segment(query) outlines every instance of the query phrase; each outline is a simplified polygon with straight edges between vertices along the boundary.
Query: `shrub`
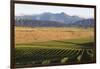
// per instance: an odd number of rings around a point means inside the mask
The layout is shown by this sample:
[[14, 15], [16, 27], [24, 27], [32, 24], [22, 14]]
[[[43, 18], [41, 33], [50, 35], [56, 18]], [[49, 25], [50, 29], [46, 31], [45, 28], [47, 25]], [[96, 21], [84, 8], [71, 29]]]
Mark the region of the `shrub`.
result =
[[68, 58], [66, 57], [62, 59], [61, 62], [62, 63], [66, 63], [68, 60]]
[[37, 62], [33, 61], [32, 64], [35, 64]]
[[41, 63], [44, 64], [50, 64], [51, 61], [49, 60], [45, 60]]
[[80, 62], [81, 62], [82, 55], [80, 55], [77, 57], [77, 61]]

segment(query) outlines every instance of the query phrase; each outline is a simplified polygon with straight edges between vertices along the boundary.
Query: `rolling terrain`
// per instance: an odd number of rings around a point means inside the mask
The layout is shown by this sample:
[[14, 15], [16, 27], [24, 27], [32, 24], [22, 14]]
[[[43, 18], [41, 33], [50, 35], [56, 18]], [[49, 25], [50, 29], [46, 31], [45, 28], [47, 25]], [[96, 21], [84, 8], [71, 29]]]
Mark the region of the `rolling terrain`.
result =
[[96, 58], [96, 56], [95, 51], [96, 53], [95, 46], [95, 42], [94, 27], [95, 23], [93, 18], [84, 18], [77, 16], [71, 16], [63, 12], [59, 13], [51, 13], [45, 12], [47, 13], [44, 13], [36, 15], [31, 15], [15, 16], [15, 52], [15, 66], [17, 67], [24, 66], [33, 65], [31, 66], [40, 65], [60, 64], [72, 64], [89, 63], [94, 63]]
[[91, 28], [86, 29], [82, 28], [74, 28], [69, 27], [65, 28], [66, 27], [61, 28], [47, 27], [48, 28], [44, 27], [40, 28], [40, 27], [35, 28], [27, 27], [15, 27], [15, 48], [16, 53], [15, 55], [16, 63], [16, 67], [18, 67], [20, 65], [35, 65], [42, 64], [44, 65], [62, 63], [60, 64], [65, 64], [82, 63], [90, 63], [95, 61], [95, 51], [94, 40], [94, 36], [93, 29]]

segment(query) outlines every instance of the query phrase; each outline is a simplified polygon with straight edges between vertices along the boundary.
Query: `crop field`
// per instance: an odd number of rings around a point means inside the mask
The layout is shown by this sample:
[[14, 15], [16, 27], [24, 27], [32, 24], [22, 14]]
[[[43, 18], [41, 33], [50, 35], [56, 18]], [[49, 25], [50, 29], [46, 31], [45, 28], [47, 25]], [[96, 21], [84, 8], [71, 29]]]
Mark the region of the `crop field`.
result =
[[92, 28], [85, 29], [79, 28], [37, 28], [19, 27], [15, 27], [15, 62], [16, 66], [21, 65], [35, 65], [42, 64], [44, 65], [61, 63], [59, 64], [71, 64], [76, 63], [74, 64], [81, 63], [87, 63], [94, 62], [95, 60], [95, 50], [94, 37], [94, 33]]
[[25, 27], [27, 28], [23, 27], [16, 27], [15, 30], [15, 43], [18, 43], [16, 44], [21, 43], [26, 43], [30, 44], [28, 43], [38, 42], [42, 42], [54, 40], [58, 40], [71, 39], [85, 38], [89, 37], [87, 38], [95, 38], [93, 37], [94, 35], [93, 29], [89, 28], [89, 29], [75, 28], [31, 28]]

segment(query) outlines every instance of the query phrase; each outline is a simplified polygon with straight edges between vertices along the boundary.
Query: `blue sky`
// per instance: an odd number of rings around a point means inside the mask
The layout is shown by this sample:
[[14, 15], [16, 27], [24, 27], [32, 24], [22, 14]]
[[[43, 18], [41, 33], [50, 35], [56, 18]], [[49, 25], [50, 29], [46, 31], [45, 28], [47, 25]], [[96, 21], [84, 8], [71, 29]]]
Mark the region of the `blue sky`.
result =
[[80, 17], [89, 18], [94, 18], [94, 9], [92, 8], [85, 8], [73, 7], [69, 7], [65, 6], [67, 7], [56, 6], [52, 6], [40, 5], [36, 5], [22, 4], [15, 4], [15, 14], [16, 16], [25, 15], [29, 15], [40, 14], [45, 12], [58, 13], [64, 12], [65, 13], [72, 16], [76, 15]]

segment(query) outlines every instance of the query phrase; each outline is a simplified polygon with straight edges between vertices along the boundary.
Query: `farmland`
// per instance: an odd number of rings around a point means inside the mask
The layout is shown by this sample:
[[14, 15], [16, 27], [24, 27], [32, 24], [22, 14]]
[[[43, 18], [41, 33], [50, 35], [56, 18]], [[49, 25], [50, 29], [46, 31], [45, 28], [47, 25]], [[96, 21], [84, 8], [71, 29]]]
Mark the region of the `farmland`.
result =
[[71, 39], [85, 38], [89, 37], [87, 38], [91, 38], [92, 37], [93, 39], [94, 34], [93, 29], [89, 28], [89, 29], [75, 28], [36, 28], [22, 27], [17, 27], [16, 29], [15, 27], [15, 32], [16, 30], [15, 35], [16, 33], [15, 38], [15, 43], [18, 43], [16, 44], [21, 43], [26, 43], [41, 42], [54, 40], [58, 40]]
[[47, 27], [40, 28], [36, 27], [38, 28], [22, 27], [15, 27], [15, 57], [16, 65], [27, 65], [44, 64], [54, 64], [59, 63], [63, 64], [78, 63], [83, 63], [94, 62], [95, 60], [95, 54], [94, 37], [94, 33], [92, 28], [82, 29], [84, 28], [64, 28], [66, 27], [60, 28], [45, 28]]

